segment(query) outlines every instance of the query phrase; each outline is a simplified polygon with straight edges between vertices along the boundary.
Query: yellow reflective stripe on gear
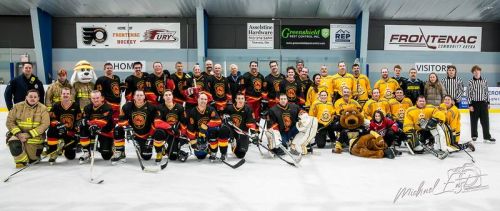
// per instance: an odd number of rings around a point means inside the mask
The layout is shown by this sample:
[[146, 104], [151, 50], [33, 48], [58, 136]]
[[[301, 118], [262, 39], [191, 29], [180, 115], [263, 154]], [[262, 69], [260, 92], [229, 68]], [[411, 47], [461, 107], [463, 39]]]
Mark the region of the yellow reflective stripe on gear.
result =
[[79, 98], [83, 97], [88, 98], [90, 97], [90, 94], [86, 92], [78, 92], [77, 97], [81, 97]]
[[29, 129], [37, 127], [42, 123], [38, 122], [26, 121], [21, 121], [17, 120], [16, 123], [19, 127], [27, 128]]
[[21, 129], [17, 127], [13, 128], [10, 132], [14, 135], [15, 135], [20, 132], [21, 132]]
[[30, 135], [33, 137], [37, 137], [39, 135], [37, 131], [34, 129], [30, 130], [29, 131]]
[[28, 162], [28, 157], [26, 153], [22, 153], [25, 154], [21, 157], [17, 159], [15, 159], [15, 163], [19, 163]]
[[43, 140], [34, 138], [29, 138], [27, 141], [28, 144], [42, 144], [43, 142]]

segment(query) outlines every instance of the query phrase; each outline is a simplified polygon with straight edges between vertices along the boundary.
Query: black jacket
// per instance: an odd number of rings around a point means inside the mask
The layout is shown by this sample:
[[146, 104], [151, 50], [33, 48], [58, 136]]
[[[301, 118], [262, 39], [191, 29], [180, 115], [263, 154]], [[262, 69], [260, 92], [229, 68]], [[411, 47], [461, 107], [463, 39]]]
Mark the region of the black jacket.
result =
[[38, 90], [40, 99], [39, 98], [39, 102], [44, 102], [44, 97], [45, 91], [42, 83], [37, 77], [33, 75], [28, 79], [22, 74], [21, 74], [10, 81], [6, 88], [4, 95], [5, 100], [8, 110], [11, 110], [14, 104], [21, 102], [25, 100], [27, 95], [27, 90], [34, 89]]

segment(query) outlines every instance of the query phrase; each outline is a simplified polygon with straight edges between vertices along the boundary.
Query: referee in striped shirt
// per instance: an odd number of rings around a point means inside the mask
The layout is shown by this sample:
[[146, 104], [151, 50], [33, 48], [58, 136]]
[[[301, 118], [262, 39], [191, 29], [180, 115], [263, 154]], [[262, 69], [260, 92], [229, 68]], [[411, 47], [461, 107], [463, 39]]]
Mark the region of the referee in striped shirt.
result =
[[456, 68], [454, 65], [451, 65], [447, 66], [447, 77], [442, 79], [441, 82], [443, 85], [446, 91], [447, 94], [451, 96], [454, 101], [456, 106], [459, 107], [459, 103], [464, 92], [464, 87], [463, 80], [459, 77], [456, 74]]
[[490, 106], [488, 90], [487, 81], [481, 77], [481, 69], [478, 65], [474, 65], [471, 70], [473, 77], [469, 82], [468, 87], [468, 97], [470, 114], [471, 128], [471, 132], [472, 140], [476, 141], [478, 136], [477, 127], [478, 127], [477, 122], [479, 118], [483, 131], [483, 140], [493, 142], [496, 140], [492, 138], [489, 129], [489, 112], [488, 110]]

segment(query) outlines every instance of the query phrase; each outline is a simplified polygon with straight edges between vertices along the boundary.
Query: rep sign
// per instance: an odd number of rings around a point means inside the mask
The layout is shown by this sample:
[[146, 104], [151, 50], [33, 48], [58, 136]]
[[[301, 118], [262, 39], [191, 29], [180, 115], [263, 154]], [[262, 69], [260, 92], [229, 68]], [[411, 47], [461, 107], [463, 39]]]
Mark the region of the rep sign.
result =
[[481, 47], [482, 27], [458, 27], [436, 26], [403, 25], [402, 25], [385, 25], [384, 50], [402, 50], [425, 51], [466, 51], [481, 52]]
[[330, 27], [330, 34], [331, 32], [330, 41], [330, 49], [343, 50], [354, 50], [355, 48], [355, 41], [356, 29], [355, 25], [351, 24], [331, 24]]

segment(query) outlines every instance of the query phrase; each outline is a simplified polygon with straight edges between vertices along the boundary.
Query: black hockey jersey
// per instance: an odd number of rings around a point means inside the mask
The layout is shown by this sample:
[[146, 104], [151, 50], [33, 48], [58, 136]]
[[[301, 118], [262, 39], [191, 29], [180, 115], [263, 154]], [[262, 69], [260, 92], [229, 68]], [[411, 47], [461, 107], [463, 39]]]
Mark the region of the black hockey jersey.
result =
[[180, 74], [176, 73], [171, 75], [171, 77], [175, 85], [173, 92], [174, 99], [176, 103], [183, 103], [183, 102], [185, 99], [184, 95], [182, 94], [184, 90], [185, 90], [190, 87], [188, 87], [188, 79], [192, 77], [190, 75], [183, 72]]
[[54, 103], [50, 112], [49, 113], [51, 122], [51, 126], [52, 126], [58, 122], [65, 124], [66, 128], [69, 130], [74, 130], [75, 128], [76, 122], [80, 120], [82, 117], [82, 113], [80, 108], [78, 104], [73, 102], [72, 103], [68, 108], [64, 108], [61, 103], [62, 102], [57, 102], [55, 103]]
[[113, 79], [106, 76], [102, 76], [98, 78], [93, 89], [101, 91], [102, 95], [108, 103], [109, 102], [115, 104], [120, 104], [121, 100], [120, 79], [117, 75], [113, 75]]
[[126, 88], [125, 95], [127, 100], [130, 101], [131, 101], [133, 97], [133, 93], [137, 90], [142, 90], [146, 91], [146, 83], [148, 74], [147, 73], [143, 73], [142, 77], [136, 77], [135, 75], [131, 75], [126, 78], [125, 83]]
[[308, 78], [307, 78], [304, 80], [303, 80], [299, 78], [298, 80], [301, 88], [301, 92], [303, 96], [306, 96], [310, 86], [311, 86], [313, 82]]
[[245, 94], [246, 96], [257, 97], [261, 97], [263, 92], [265, 92], [264, 87], [264, 78], [262, 74], [258, 73], [255, 75], [249, 72], [248, 72], [243, 75], [243, 83], [241, 89], [245, 90]]
[[95, 109], [92, 103], [85, 106], [83, 112], [83, 118], [89, 121], [89, 124], [95, 124], [101, 128], [101, 134], [106, 135], [104, 136], [112, 137], [112, 134], [110, 133], [113, 129], [114, 125], [113, 124], [113, 120], [112, 116], [113, 112], [110, 105], [106, 103], [96, 108]]
[[[134, 130], [135, 133], [140, 136], [145, 136], [149, 134], [153, 129], [154, 131], [153, 125], [154, 119], [158, 116], [158, 112], [156, 107], [147, 102], [143, 105], [141, 107], [137, 107], [134, 102], [127, 102], [122, 108], [120, 112], [119, 123], [120, 126], [130, 125]], [[142, 137], [140, 138], [146, 138]]]
[[285, 76], [281, 73], [277, 75], [279, 76], [275, 76], [271, 74], [270, 74], [265, 77], [266, 90], [267, 90], [268, 95], [267, 95], [269, 99], [274, 99], [279, 97], [280, 89], [280, 83], [285, 80]]
[[196, 133], [200, 132], [200, 128], [203, 124], [209, 128], [217, 127], [221, 125], [221, 120], [215, 109], [215, 108], [212, 107], [208, 105], [204, 112], [199, 112], [198, 107], [194, 107], [194, 108], [190, 110], [188, 114], [189, 120], [187, 127], [187, 132], [188, 138], [192, 140], [196, 139], [196, 138], [198, 134]]
[[300, 83], [296, 80], [295, 80], [292, 82], [289, 81], [285, 79], [280, 84], [280, 91], [281, 93], [285, 93], [287, 97], [289, 102], [300, 104], [304, 104], [304, 99]]
[[229, 90], [227, 79], [223, 76], [218, 77], [214, 75], [207, 77], [208, 90], [211, 94], [213, 98], [214, 101], [226, 101], [231, 98], [231, 96]]
[[229, 115], [233, 124], [244, 131], [246, 131], [249, 129], [256, 129], [256, 123], [255, 118], [254, 118], [252, 109], [247, 105], [245, 105], [241, 108], [236, 108], [236, 104], [231, 104], [233, 105], [228, 105], [224, 111], [224, 113]]
[[298, 115], [301, 110], [298, 105], [292, 103], [288, 103], [285, 107], [283, 107], [279, 104], [273, 107], [269, 110], [269, 118], [268, 127], [272, 128], [276, 130], [287, 132], [293, 127], [294, 127], [298, 119]]

